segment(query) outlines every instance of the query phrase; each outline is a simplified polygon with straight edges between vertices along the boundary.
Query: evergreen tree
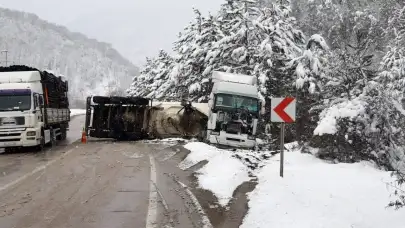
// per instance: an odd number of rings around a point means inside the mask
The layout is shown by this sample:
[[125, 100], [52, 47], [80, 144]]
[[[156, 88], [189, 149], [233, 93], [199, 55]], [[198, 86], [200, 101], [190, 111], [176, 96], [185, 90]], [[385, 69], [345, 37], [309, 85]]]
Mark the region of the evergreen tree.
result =
[[170, 78], [173, 65], [173, 59], [168, 53], [160, 49], [158, 57], [154, 59], [148, 58], [146, 63], [144, 67], [141, 71], [141, 75], [134, 78], [133, 82], [131, 86], [127, 92], [130, 96], [141, 96], [155, 99], [164, 100], [168, 100], [172, 99], [174, 91]]
[[154, 70], [155, 70], [157, 66], [157, 62], [156, 59], [150, 58], [146, 58], [146, 63], [141, 71], [139, 76], [134, 77], [133, 81], [130, 87], [127, 91], [128, 95], [131, 96], [145, 96], [151, 92], [147, 87], [150, 84], [154, 81], [156, 74]]
[[218, 20], [220, 24], [220, 28], [224, 35], [225, 36], [214, 45], [214, 50], [219, 53], [217, 56], [220, 68], [218, 70], [237, 73], [250, 74], [253, 72], [253, 57], [255, 49], [257, 45], [255, 31], [253, 28], [252, 21], [255, 18], [259, 11], [257, 7], [257, 2], [254, 0], [229, 0], [224, 4], [222, 5], [218, 15]]
[[210, 73], [219, 65], [215, 60], [215, 53], [212, 52], [212, 48], [215, 42], [216, 42], [221, 38], [222, 34], [214, 16], [210, 15], [206, 18], [202, 17], [198, 22], [200, 24], [198, 32], [196, 31], [191, 31], [194, 35], [194, 39], [190, 42], [178, 43], [182, 48], [188, 50], [185, 52], [179, 53], [179, 57], [177, 61], [181, 74], [182, 81], [181, 84], [189, 88], [190, 99], [196, 101], [202, 101], [207, 100], [208, 91], [210, 87], [208, 77], [209, 79]]
[[300, 57], [296, 58], [289, 62], [288, 67], [295, 69], [296, 80], [295, 84], [297, 89], [296, 97], [297, 101], [297, 109], [296, 130], [297, 138], [300, 143], [304, 143], [309, 141], [313, 134], [312, 133], [315, 129], [318, 119], [316, 115], [317, 113], [313, 108], [321, 102], [322, 88], [321, 82], [328, 72], [327, 71], [328, 64], [326, 56], [329, 54], [329, 48], [324, 39], [319, 35], [315, 33], [308, 41], [305, 49]]
[[156, 68], [153, 69], [154, 76], [155, 76], [150, 84], [147, 84], [146, 89], [149, 93], [145, 97], [161, 100], [173, 100], [175, 96], [175, 92], [172, 81], [170, 79], [173, 66], [173, 59], [168, 53], [163, 50], [160, 50], [159, 54], [156, 60]]
[[[255, 54], [254, 73], [259, 79], [259, 84], [261, 93], [265, 101], [266, 107], [266, 112], [270, 114], [270, 98], [277, 97], [291, 95], [295, 95], [294, 85], [295, 79], [292, 69], [287, 67], [287, 63], [301, 55], [305, 39], [304, 35], [296, 26], [295, 18], [290, 16], [289, 6], [284, 3], [282, 5], [274, 3], [267, 7], [262, 9], [259, 16], [253, 23], [255, 27], [257, 40], [257, 45], [255, 49]], [[272, 124], [271, 131], [272, 135], [278, 136], [278, 125]], [[288, 137], [287, 140], [292, 140], [294, 133], [293, 129], [287, 128]], [[269, 114], [264, 119], [265, 123], [270, 123]]]
[[[386, 118], [384, 119], [385, 127], [382, 132], [385, 133], [385, 140], [381, 141], [381, 135], [377, 141], [379, 146], [386, 151], [389, 157], [389, 161], [393, 168], [398, 179], [394, 185], [396, 194], [398, 195], [398, 200], [390, 203], [390, 206], [401, 207], [405, 207], [405, 192], [398, 187], [402, 186], [405, 181], [405, 135], [402, 130], [390, 130], [393, 129], [401, 129], [405, 128], [405, 112], [403, 109], [405, 77], [405, 5], [395, 10], [389, 21], [388, 28], [386, 34], [391, 37], [391, 41], [388, 45], [386, 53], [382, 60], [381, 68], [382, 71], [379, 78], [385, 92], [386, 102], [385, 100], [384, 110], [381, 110]], [[391, 105], [390, 109], [387, 109], [387, 105]], [[386, 143], [381, 145], [382, 141]]]
[[[323, 104], [319, 107], [322, 111], [320, 115], [319, 125], [314, 134], [324, 136], [318, 141], [316, 136], [315, 141], [321, 144], [323, 156], [348, 162], [358, 161], [362, 159], [378, 159], [370, 155], [370, 150], [367, 138], [360, 129], [364, 129], [369, 125], [367, 114], [372, 115], [367, 111], [373, 111], [370, 107], [368, 103], [375, 91], [370, 89], [370, 83], [373, 83], [377, 73], [373, 64], [375, 56], [373, 54], [375, 41], [374, 37], [381, 32], [377, 26], [375, 17], [367, 12], [356, 12], [341, 22], [339, 29], [351, 25], [348, 29], [352, 32], [346, 41], [339, 41], [339, 45], [336, 45], [328, 57], [328, 74], [322, 78], [321, 84], [324, 89], [322, 93]], [[322, 126], [325, 122], [336, 121], [336, 125], [332, 125], [333, 131], [327, 132], [327, 136], [323, 135], [325, 131]], [[336, 109], [342, 109], [353, 110], [351, 114], [336, 114]], [[325, 142], [325, 138], [326, 136], [329, 140]], [[346, 37], [347, 33], [342, 36]], [[331, 142], [327, 146], [327, 142]]]

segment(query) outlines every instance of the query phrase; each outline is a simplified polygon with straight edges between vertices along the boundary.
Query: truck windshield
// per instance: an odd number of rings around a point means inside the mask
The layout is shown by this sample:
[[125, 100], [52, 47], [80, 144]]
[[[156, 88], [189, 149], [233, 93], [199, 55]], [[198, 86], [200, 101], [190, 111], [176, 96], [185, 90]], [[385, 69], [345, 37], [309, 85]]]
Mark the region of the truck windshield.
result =
[[216, 108], [246, 108], [250, 111], [253, 112], [257, 112], [259, 111], [258, 104], [258, 99], [254, 98], [241, 96], [226, 94], [218, 94], [216, 98], [215, 105]]
[[31, 107], [31, 91], [29, 90], [0, 90], [0, 111], [11, 111], [20, 110], [18, 111], [29, 110]]

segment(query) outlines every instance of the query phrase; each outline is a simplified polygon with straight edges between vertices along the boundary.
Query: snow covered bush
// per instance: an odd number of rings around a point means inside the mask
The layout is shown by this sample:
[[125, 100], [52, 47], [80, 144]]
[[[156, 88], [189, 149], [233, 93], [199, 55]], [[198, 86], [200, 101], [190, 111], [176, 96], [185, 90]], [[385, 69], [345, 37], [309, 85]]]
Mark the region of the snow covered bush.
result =
[[395, 174], [398, 178], [396, 183], [393, 183], [395, 195], [398, 195], [398, 200], [390, 204], [391, 206], [400, 207], [405, 207], [405, 192], [400, 188], [405, 182], [405, 142], [403, 130], [405, 126], [404, 118], [405, 114], [404, 105], [405, 65], [405, 6], [403, 3], [402, 6], [395, 9], [388, 21], [388, 26], [386, 33], [390, 41], [387, 47], [387, 51], [381, 62], [381, 71], [379, 79], [382, 85], [383, 84], [389, 99], [386, 103], [391, 104], [392, 108], [397, 111], [393, 113], [389, 112], [385, 112], [387, 125], [390, 127], [389, 138], [390, 145], [386, 149], [389, 153], [389, 158], [392, 165], [395, 170]]
[[[347, 15], [343, 21], [336, 21], [330, 32], [340, 35], [332, 39], [332, 49], [328, 55], [325, 76], [320, 78], [321, 102], [312, 108], [320, 111], [318, 126], [314, 131], [314, 136], [311, 140], [311, 145], [320, 148], [318, 155], [323, 158], [346, 162], [356, 162], [362, 160], [372, 160], [381, 167], [397, 172], [398, 184], [403, 182], [403, 176], [405, 164], [405, 135], [401, 129], [405, 129], [405, 115], [401, 102], [403, 98], [403, 82], [404, 74], [402, 34], [404, 21], [402, 16], [404, 11], [397, 10], [389, 20], [388, 29], [384, 31], [383, 19], [377, 20], [371, 9], [353, 11], [353, 9], [335, 6], [329, 6], [329, 10], [334, 7]], [[380, 50], [384, 50], [380, 42], [384, 40], [389, 40], [386, 55], [381, 59]], [[404, 200], [404, 194], [399, 192], [399, 200], [391, 204], [397, 206]], [[394, 36], [390, 39], [383, 36]], [[382, 67], [378, 67], [381, 60]]]
[[325, 57], [329, 48], [323, 37], [318, 34], [314, 34], [308, 41], [306, 47], [301, 56], [290, 61], [287, 65], [288, 68], [295, 69], [296, 80], [295, 80], [297, 107], [296, 134], [296, 139], [301, 143], [307, 142], [312, 136], [318, 119], [316, 114], [318, 113], [312, 107], [320, 102], [321, 89], [322, 89], [321, 83], [327, 69], [327, 62]]

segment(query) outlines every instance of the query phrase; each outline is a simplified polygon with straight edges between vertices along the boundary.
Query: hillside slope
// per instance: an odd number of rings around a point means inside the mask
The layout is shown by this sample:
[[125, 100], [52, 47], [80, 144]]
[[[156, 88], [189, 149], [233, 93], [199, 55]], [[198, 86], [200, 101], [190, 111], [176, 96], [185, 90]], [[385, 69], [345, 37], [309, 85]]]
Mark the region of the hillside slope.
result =
[[49, 69], [59, 74], [65, 75], [69, 80], [70, 86], [69, 90], [72, 106], [82, 106], [85, 97], [91, 94], [103, 94], [111, 92], [118, 88], [125, 90], [132, 80], [132, 77], [138, 74], [138, 68], [122, 56], [109, 44], [90, 39], [79, 33], [70, 32], [67, 28], [50, 23], [42, 20], [33, 14], [21, 12], [0, 8], [0, 27], [2, 32], [0, 34], [0, 51], [8, 50], [6, 60], [6, 53], [2, 52], [0, 58], [0, 65], [11, 64], [26, 64], [41, 69]]

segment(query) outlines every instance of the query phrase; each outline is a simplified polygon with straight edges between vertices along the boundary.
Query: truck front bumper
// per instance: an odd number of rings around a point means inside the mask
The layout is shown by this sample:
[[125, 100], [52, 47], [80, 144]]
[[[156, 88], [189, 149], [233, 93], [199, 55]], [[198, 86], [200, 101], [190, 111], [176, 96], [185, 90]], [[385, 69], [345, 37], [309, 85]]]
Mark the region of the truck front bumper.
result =
[[219, 135], [210, 134], [209, 138], [209, 142], [213, 144], [217, 144], [225, 146], [233, 147], [238, 148], [254, 148], [256, 145], [256, 139], [248, 139], [248, 135], [231, 134], [221, 131]]
[[[15, 147], [29, 147], [39, 145], [40, 141], [40, 135], [38, 130], [33, 128], [10, 128], [6, 129], [0, 129], [0, 148]], [[33, 131], [37, 133], [35, 135], [27, 136], [27, 132], [33, 132]]]

